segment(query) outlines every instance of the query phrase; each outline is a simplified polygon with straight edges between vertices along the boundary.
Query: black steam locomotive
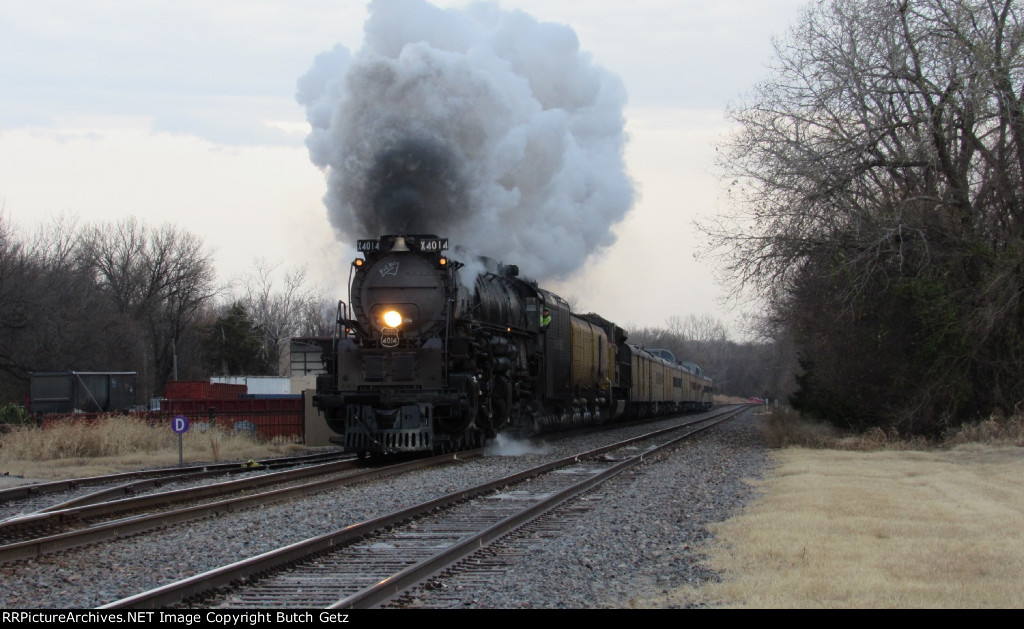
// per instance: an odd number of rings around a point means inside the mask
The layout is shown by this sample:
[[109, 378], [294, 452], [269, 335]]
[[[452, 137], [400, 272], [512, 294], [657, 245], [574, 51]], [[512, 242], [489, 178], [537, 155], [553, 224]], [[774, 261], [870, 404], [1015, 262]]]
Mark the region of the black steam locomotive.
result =
[[335, 339], [324, 347], [323, 358], [327, 373], [318, 377], [314, 402], [347, 451], [360, 453], [445, 452], [477, 447], [502, 431], [533, 435], [562, 428], [711, 407], [712, 384], [697, 367], [627, 344], [625, 330], [595, 314], [575, 315], [563, 299], [518, 276], [518, 268], [483, 258], [466, 259], [478, 273], [469, 278], [469, 267], [449, 257], [449, 240], [431, 235], [390, 235], [357, 243], [362, 256], [353, 262], [348, 306], [339, 303], [339, 327]]

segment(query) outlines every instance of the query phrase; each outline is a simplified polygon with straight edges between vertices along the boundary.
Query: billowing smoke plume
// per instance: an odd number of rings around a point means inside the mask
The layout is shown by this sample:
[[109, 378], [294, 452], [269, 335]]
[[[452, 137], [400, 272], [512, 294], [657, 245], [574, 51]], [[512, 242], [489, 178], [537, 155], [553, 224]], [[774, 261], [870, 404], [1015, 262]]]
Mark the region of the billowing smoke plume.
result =
[[300, 79], [297, 99], [305, 106], [312, 131], [307, 142], [313, 162], [326, 170], [328, 187], [325, 199], [333, 226], [349, 239], [372, 238], [384, 233], [436, 233], [481, 254], [514, 263], [536, 278], [564, 276], [579, 267], [590, 253], [615, 242], [610, 228], [623, 218], [633, 203], [633, 189], [623, 165], [625, 91], [619, 79], [593, 63], [589, 55], [580, 51], [576, 35], [568, 26], [539, 22], [521, 11], [506, 11], [486, 2], [461, 10], [442, 10], [422, 0], [373, 0], [365, 29], [364, 48], [354, 55], [340, 45], [318, 56], [309, 72]]

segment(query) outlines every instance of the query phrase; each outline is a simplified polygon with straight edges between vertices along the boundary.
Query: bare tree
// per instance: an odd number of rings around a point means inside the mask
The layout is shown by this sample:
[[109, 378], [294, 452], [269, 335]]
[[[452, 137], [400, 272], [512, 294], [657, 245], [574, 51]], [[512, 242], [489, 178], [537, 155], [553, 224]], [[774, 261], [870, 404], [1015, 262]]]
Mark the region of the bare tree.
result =
[[5, 396], [20, 400], [26, 391], [30, 371], [73, 370], [128, 369], [132, 367], [134, 337], [103, 297], [94, 290], [88, 272], [80, 265], [79, 230], [76, 222], [71, 216], [63, 215], [43, 226], [30, 238], [21, 238], [4, 218], [0, 215], [0, 372], [0, 388]]
[[709, 343], [717, 341], [725, 341], [728, 336], [727, 330], [722, 321], [708, 314], [701, 315], [689, 314], [685, 318], [675, 315], [668, 318], [667, 327], [671, 332], [691, 341], [702, 343]]
[[837, 413], [848, 417], [872, 408], [883, 419], [912, 430], [938, 428], [946, 418], [971, 416], [1024, 398], [1024, 344], [1018, 340], [1024, 330], [1024, 262], [1022, 201], [1024, 164], [1024, 33], [1019, 2], [1009, 0], [833, 0], [810, 6], [786, 38], [776, 43], [776, 73], [730, 113], [739, 129], [724, 148], [721, 164], [737, 212], [703, 226], [736, 290], [752, 289], [778, 321], [788, 322], [805, 360], [804, 392], [816, 387]]
[[334, 335], [337, 324], [338, 312], [338, 303], [323, 296], [316, 296], [312, 299], [308, 300], [304, 306], [298, 336], [315, 337], [329, 337]]
[[0, 207], [0, 370], [15, 376], [24, 376], [22, 366], [17, 355], [17, 340], [22, 331], [28, 326], [31, 319], [32, 289], [34, 270], [24, 245], [17, 239], [2, 207]]
[[217, 294], [211, 257], [198, 237], [170, 225], [146, 228], [133, 217], [117, 223], [98, 225], [87, 231], [83, 239], [82, 260], [92, 273], [94, 284], [108, 297], [118, 313], [137, 323], [144, 329], [149, 345], [146, 363], [152, 367], [149, 379], [154, 392], [161, 391], [166, 380], [174, 378], [179, 366], [177, 361], [183, 342], [199, 343], [192, 330], [195, 318], [202, 307]]
[[333, 305], [329, 305], [321, 291], [306, 286], [306, 275], [309, 269], [305, 266], [285, 270], [282, 278], [278, 279], [279, 265], [258, 257], [254, 263], [254, 273], [243, 280], [244, 295], [241, 300], [253, 321], [264, 332], [264, 350], [268, 363], [276, 367], [278, 373], [283, 373], [285, 367], [286, 350], [291, 338], [298, 336], [326, 336], [333, 333], [335, 315]]

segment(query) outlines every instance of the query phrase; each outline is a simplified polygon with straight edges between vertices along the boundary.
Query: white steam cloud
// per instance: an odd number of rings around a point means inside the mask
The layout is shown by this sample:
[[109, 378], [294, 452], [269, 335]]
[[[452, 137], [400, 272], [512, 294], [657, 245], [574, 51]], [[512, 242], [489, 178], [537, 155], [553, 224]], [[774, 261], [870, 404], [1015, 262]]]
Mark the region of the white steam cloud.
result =
[[569, 26], [540, 22], [520, 11], [506, 11], [491, 3], [475, 4], [463, 10], [442, 10], [423, 0], [373, 0], [362, 49], [355, 54], [340, 46], [317, 56], [312, 68], [298, 81], [298, 102], [305, 106], [312, 129], [307, 141], [312, 161], [326, 171], [328, 186], [325, 200], [333, 226], [348, 239], [372, 238], [385, 233], [435, 233], [475, 252], [516, 264], [535, 278], [563, 277], [581, 266], [590, 254], [615, 242], [610, 227], [622, 220], [633, 204], [633, 188], [623, 164], [625, 91], [620, 79], [594, 64]]

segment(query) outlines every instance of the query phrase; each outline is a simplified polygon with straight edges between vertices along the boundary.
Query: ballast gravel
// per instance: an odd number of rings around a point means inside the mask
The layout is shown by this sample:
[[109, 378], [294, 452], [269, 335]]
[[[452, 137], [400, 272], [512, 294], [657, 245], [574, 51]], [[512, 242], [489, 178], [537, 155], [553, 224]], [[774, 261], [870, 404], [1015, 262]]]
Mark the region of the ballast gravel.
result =
[[556, 537], [538, 539], [524, 548], [520, 542], [512, 568], [503, 574], [489, 575], [482, 583], [471, 578], [472, 587], [465, 587], [459, 574], [441, 576], [404, 597], [406, 607], [481, 608], [625, 608], [655, 605], [674, 589], [686, 585], [698, 587], [706, 581], [717, 581], [720, 577], [706, 566], [705, 544], [712, 539], [707, 525], [735, 516], [757, 492], [748, 481], [761, 478], [771, 466], [756, 421], [749, 411], [744, 417], [717, 428], [712, 433], [632, 468], [603, 486], [599, 493], [588, 499], [594, 506], [574, 519]]
[[[436, 606], [464, 608], [621, 608], [646, 604], [682, 584], [696, 585], [719, 577], [705, 566], [704, 548], [711, 535], [707, 526], [737, 514], [757, 494], [747, 480], [760, 478], [770, 469], [770, 460], [760, 438], [758, 415], [750, 411], [620, 475], [588, 499], [591, 508], [571, 515], [555, 534], [538, 537], [510, 563], [506, 573], [489, 576], [484, 585], [460, 586], [457, 577], [436, 581], [431, 589], [411, 593], [412, 606]], [[226, 516], [173, 526], [163, 530], [0, 567], [0, 599], [5, 609], [72, 609], [91, 608], [324, 533], [580, 451], [651, 430], [651, 424], [551, 442], [522, 453], [467, 460], [461, 464], [407, 474]]]

